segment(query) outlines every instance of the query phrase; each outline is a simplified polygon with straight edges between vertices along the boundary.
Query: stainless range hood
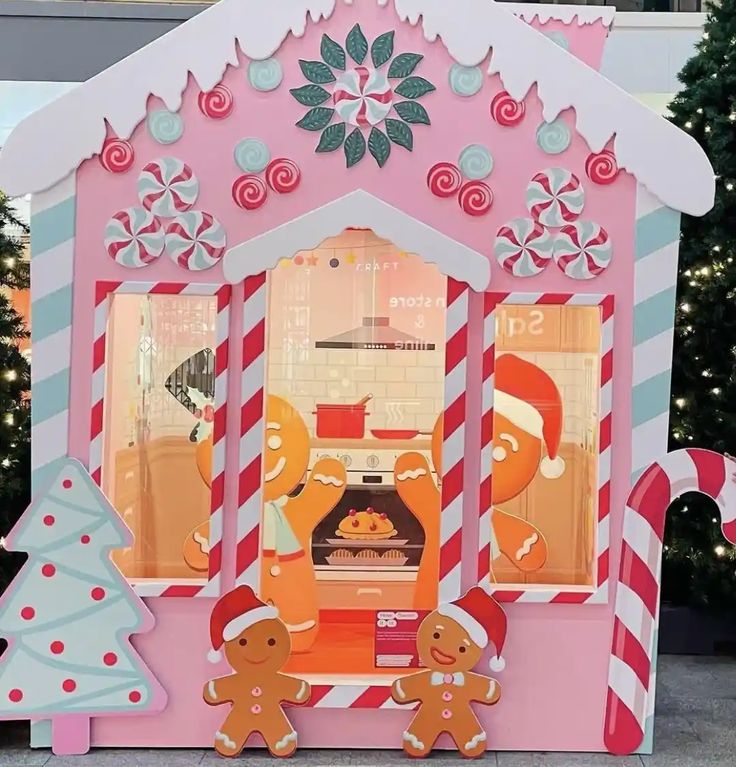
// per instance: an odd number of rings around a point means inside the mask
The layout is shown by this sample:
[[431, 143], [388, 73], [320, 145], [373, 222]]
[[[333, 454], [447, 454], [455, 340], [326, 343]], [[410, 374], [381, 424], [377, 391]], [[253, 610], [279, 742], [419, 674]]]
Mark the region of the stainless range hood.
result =
[[381, 349], [396, 350], [435, 350], [435, 344], [429, 343], [396, 329], [390, 326], [388, 317], [365, 317], [361, 326], [316, 343], [314, 347], [322, 349], [350, 349], [373, 350]]

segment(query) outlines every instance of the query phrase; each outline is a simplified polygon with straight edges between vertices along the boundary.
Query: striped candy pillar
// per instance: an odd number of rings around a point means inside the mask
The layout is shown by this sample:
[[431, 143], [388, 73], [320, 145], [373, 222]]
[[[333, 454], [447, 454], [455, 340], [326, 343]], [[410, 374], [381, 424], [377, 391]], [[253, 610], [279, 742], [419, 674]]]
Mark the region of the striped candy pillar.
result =
[[76, 180], [73, 174], [49, 190], [33, 196], [31, 205], [32, 365], [32, 479], [33, 495], [54, 476], [60, 459], [66, 457], [68, 449], [68, 424], [70, 381], [74, 242], [76, 222]]
[[[634, 291], [632, 422], [632, 440], [631, 444], [632, 466], [631, 483], [635, 483], [645, 468], [666, 453], [668, 440], [671, 372], [680, 224], [680, 214], [664, 205], [640, 185], [637, 190], [635, 244]], [[645, 717], [642, 723], [642, 742], [632, 745], [629, 750], [650, 753], [653, 748], [653, 724], [656, 683], [656, 645], [653, 645], [650, 679], [643, 689], [646, 700]], [[609, 674], [609, 687], [615, 680], [617, 666], [612, 658]], [[659, 604], [657, 600], [654, 628], [658, 626]], [[607, 736], [606, 741], [610, 751], [612, 746]], [[656, 577], [658, 583], [661, 575], [658, 571]]]
[[266, 364], [265, 347], [267, 294], [266, 272], [246, 278], [244, 286], [241, 397], [238, 506], [237, 526], [236, 569], [235, 577], [236, 585], [249, 585], [257, 590], [259, 575], [258, 569], [260, 529], [260, 519], [262, 504], [262, 454], [264, 434], [265, 380]]
[[[33, 195], [31, 203], [31, 268], [32, 416], [31, 439], [32, 495], [53, 479], [61, 459], [67, 456], [71, 352], [71, 330], [73, 299], [73, 269], [76, 222], [76, 175], [72, 174], [49, 190]], [[51, 744], [51, 720], [31, 721], [31, 746], [48, 748]]]
[[467, 284], [448, 278], [447, 292], [444, 414], [443, 423], [442, 472], [442, 507], [440, 521], [440, 568], [439, 603], [449, 602], [459, 597], [461, 592], [461, 563], [466, 402], [469, 300], [470, 289]]

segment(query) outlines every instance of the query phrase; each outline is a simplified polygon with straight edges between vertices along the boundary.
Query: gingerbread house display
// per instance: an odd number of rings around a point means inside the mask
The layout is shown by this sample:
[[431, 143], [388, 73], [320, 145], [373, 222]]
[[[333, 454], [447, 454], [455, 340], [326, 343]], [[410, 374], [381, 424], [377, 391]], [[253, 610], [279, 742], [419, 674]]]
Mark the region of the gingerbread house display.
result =
[[[293, 647], [284, 671], [311, 686], [309, 702], [288, 712], [302, 747], [399, 748], [413, 711], [392, 699], [392, 684], [420, 664], [415, 639], [422, 617], [479, 584], [503, 605], [508, 621], [499, 703], [476, 711], [491, 750], [652, 751], [661, 540], [669, 500], [686, 489], [698, 489], [719, 500], [727, 538], [736, 539], [730, 470], [724, 457], [698, 449], [666, 456], [680, 212], [702, 216], [714, 204], [714, 171], [696, 142], [605, 79], [598, 71], [613, 8], [433, 0], [224, 0], [24, 120], [0, 152], [0, 187], [10, 195], [32, 193], [33, 469], [35, 500], [45, 544], [15, 534], [8, 544], [31, 546], [41, 567], [53, 562], [55, 530], [42, 520], [73, 514], [59, 487], [71, 458], [80, 462], [134, 535], [117, 534], [112, 562], [153, 616], [121, 623], [118, 640], [134, 639], [130, 673], [145, 681], [151, 698], [106, 703], [107, 656], [76, 657], [59, 693], [35, 709], [12, 664], [30, 648], [54, 685], [65, 660], [48, 632], [44, 578], [25, 579], [24, 603], [11, 588], [0, 612], [33, 607], [33, 619], [10, 617], [12, 653], [0, 665], [0, 716], [33, 719], [33, 745], [83, 751], [85, 740], [71, 738], [92, 721], [91, 746], [210, 746], [224, 715], [204, 686], [216, 674], [209, 619], [216, 599], [237, 586], [251, 586], [269, 614], [279, 612]], [[70, 547], [91, 536], [83, 498], [63, 532]], [[86, 625], [105, 620], [92, 603]]]

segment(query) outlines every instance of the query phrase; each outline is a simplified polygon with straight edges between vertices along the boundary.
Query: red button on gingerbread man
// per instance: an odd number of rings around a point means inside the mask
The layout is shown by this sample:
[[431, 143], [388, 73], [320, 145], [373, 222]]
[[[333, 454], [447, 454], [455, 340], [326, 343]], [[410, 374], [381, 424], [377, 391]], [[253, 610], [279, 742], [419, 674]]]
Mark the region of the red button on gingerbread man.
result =
[[240, 754], [249, 736], [255, 732], [261, 734], [272, 756], [291, 756], [297, 748], [297, 734], [281, 708], [282, 701], [302, 706], [309, 701], [311, 689], [306, 681], [279, 673], [288, 660], [291, 649], [290, 635], [276, 608], [261, 601], [249, 586], [241, 586], [222, 597], [216, 604], [211, 615], [210, 631], [213, 650], [209, 659], [214, 662], [221, 659], [220, 648], [224, 646], [224, 655], [235, 673], [211, 680], [204, 687], [203, 696], [206, 703], [213, 706], [231, 702], [233, 708], [215, 735], [214, 747], [221, 756], [232, 757]]
[[506, 616], [500, 605], [480, 587], [473, 587], [461, 598], [451, 603], [442, 605], [424, 619], [418, 631], [417, 644], [420, 661], [428, 669], [397, 680], [392, 687], [392, 698], [399, 703], [420, 702], [417, 713], [403, 735], [403, 748], [410, 756], [421, 757], [429, 754], [440, 733], [449, 733], [463, 757], [477, 757], [486, 751], [487, 736], [471, 707], [471, 701], [493, 706], [501, 696], [500, 684], [494, 679], [471, 671], [479, 661], [490, 640], [495, 646], [498, 654], [491, 660], [491, 669], [501, 671], [504, 665], [500, 653], [506, 636]]

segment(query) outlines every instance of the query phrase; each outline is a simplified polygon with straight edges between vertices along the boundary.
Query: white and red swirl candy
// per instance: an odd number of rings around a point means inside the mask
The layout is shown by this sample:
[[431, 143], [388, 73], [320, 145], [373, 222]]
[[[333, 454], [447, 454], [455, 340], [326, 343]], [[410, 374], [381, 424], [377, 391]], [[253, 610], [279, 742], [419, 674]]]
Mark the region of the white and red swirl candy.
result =
[[294, 191], [299, 185], [301, 178], [301, 173], [299, 167], [291, 160], [284, 158], [276, 158], [269, 163], [265, 171], [266, 180], [269, 187], [274, 191], [281, 194], [288, 194]]
[[123, 173], [127, 171], [132, 167], [135, 157], [134, 149], [129, 141], [114, 137], [110, 137], [105, 140], [98, 158], [100, 163], [105, 170], [112, 173]]
[[532, 216], [546, 226], [553, 227], [559, 227], [576, 220], [582, 212], [585, 200], [584, 191], [578, 178], [569, 171], [558, 167], [553, 167], [540, 172], [533, 177], [526, 190], [526, 201], [527, 207]]
[[493, 194], [491, 189], [486, 183], [477, 180], [465, 183], [461, 188], [458, 194], [458, 202], [462, 210], [467, 214], [476, 217], [486, 215], [490, 210], [493, 203]]
[[612, 259], [612, 243], [606, 230], [597, 224], [589, 221], [579, 221], [574, 224], [563, 226], [555, 237], [553, 253], [556, 264], [568, 277], [579, 280], [586, 280], [591, 279], [599, 275], [608, 268]]
[[246, 210], [254, 210], [260, 208], [266, 201], [268, 194], [267, 188], [265, 182], [258, 176], [251, 174], [244, 174], [237, 178], [233, 184], [232, 189], [232, 195], [233, 199], [238, 206]]
[[506, 127], [517, 125], [524, 119], [525, 113], [525, 106], [523, 102], [518, 102], [513, 99], [507, 91], [500, 91], [494, 98], [491, 103], [490, 110], [491, 115], [494, 121], [500, 125]]
[[198, 271], [208, 269], [216, 265], [225, 253], [226, 235], [224, 228], [211, 214], [200, 211], [188, 211], [178, 216], [169, 226], [166, 232], [166, 249], [171, 259], [181, 267], [191, 271]]
[[438, 197], [447, 198], [455, 196], [460, 189], [462, 182], [462, 176], [457, 166], [448, 162], [440, 162], [431, 167], [427, 176], [427, 186], [434, 195]]
[[119, 264], [128, 268], [142, 268], [154, 261], [160, 256], [164, 248], [164, 231], [158, 219], [148, 211], [138, 206], [118, 211], [106, 224], [104, 244], [108, 255]]
[[190, 167], [182, 161], [172, 157], [165, 157], [148, 163], [143, 169], [138, 180], [138, 193], [141, 203], [155, 215], [166, 218], [172, 218], [181, 213], [190, 209], [197, 200], [199, 189], [199, 184]]
[[206, 116], [212, 119], [223, 119], [227, 117], [232, 113], [234, 106], [234, 101], [233, 94], [227, 86], [218, 83], [212, 90], [205, 92], [201, 92], [198, 98], [198, 105], [201, 112]]
[[599, 153], [593, 153], [589, 155], [586, 161], [585, 168], [587, 176], [596, 184], [605, 185], [613, 183], [619, 175], [620, 171], [614, 153], [609, 150], [604, 150]]
[[494, 254], [500, 266], [508, 273], [518, 277], [530, 277], [539, 274], [546, 268], [553, 254], [553, 238], [551, 234], [542, 224], [529, 218], [515, 218], [508, 222], [498, 230], [494, 246]]

